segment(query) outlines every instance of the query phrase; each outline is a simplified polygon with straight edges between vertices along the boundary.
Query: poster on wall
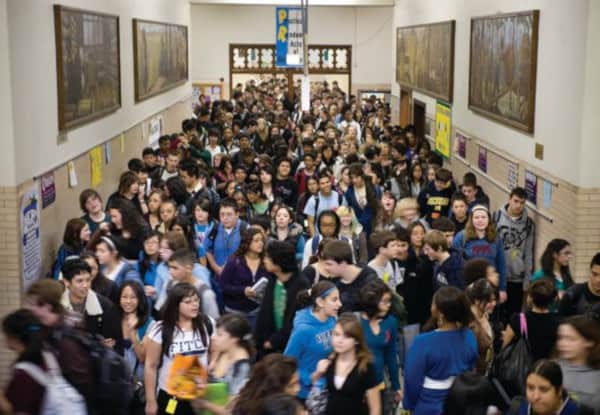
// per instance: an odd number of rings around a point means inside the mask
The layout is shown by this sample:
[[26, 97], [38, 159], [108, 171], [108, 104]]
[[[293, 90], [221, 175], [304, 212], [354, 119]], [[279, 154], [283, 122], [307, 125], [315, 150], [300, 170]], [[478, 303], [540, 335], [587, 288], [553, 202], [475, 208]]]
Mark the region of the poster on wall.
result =
[[43, 175], [40, 180], [41, 182], [42, 206], [42, 210], [54, 203], [56, 196], [55, 177], [54, 172], [50, 172]]
[[446, 159], [450, 159], [450, 147], [451, 125], [451, 109], [449, 105], [441, 101], [437, 101], [436, 106], [435, 136], [435, 150]]
[[467, 139], [466, 136], [461, 133], [457, 131], [455, 137], [455, 152], [460, 158], [465, 159], [466, 159], [466, 143]]
[[486, 148], [480, 146], [479, 148], [478, 161], [478, 167], [483, 173], [487, 173], [487, 149], [484, 149]]
[[538, 204], [537, 203], [537, 176], [535, 173], [525, 170], [525, 188], [527, 195], [527, 200], [534, 205]]
[[159, 139], [162, 134], [162, 117], [158, 116], [150, 120], [148, 132], [148, 144], [153, 148], [158, 148], [158, 143]]
[[507, 183], [507, 186], [509, 190], [511, 190], [517, 187], [518, 175], [518, 166], [515, 162], [508, 161]]
[[304, 46], [302, 20], [303, 22], [302, 9], [298, 7], [276, 7], [276, 42], [275, 46], [276, 58], [276, 67], [285, 68], [303, 67], [303, 54]]
[[41, 237], [39, 192], [37, 181], [23, 194], [20, 205], [21, 250], [22, 254], [22, 267], [23, 289], [27, 290], [30, 285], [41, 276], [42, 261], [41, 258]]
[[103, 149], [99, 146], [90, 151], [91, 178], [91, 187], [95, 189], [102, 181], [103, 157], [104, 159]]
[[552, 206], [552, 190], [553, 184], [547, 180], [543, 180], [543, 205], [544, 209], [550, 209]]

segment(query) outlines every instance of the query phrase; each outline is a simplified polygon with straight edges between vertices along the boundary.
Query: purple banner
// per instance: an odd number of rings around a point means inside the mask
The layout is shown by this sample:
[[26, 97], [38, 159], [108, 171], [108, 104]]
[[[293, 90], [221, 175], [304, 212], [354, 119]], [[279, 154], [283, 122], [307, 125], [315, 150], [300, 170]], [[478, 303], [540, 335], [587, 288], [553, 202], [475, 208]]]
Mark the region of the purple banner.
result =
[[533, 204], [537, 206], [537, 175], [529, 171], [525, 170], [525, 188], [527, 195], [527, 200]]
[[466, 158], [466, 138], [461, 134], [457, 133], [456, 137], [458, 142], [457, 147], [457, 151], [459, 156], [464, 159]]
[[55, 177], [53, 171], [42, 176], [41, 177], [41, 184], [42, 206], [42, 210], [49, 206], [55, 202], [56, 196]]
[[478, 163], [478, 167], [482, 172], [487, 173], [487, 149], [484, 148], [480, 146], [479, 148]]

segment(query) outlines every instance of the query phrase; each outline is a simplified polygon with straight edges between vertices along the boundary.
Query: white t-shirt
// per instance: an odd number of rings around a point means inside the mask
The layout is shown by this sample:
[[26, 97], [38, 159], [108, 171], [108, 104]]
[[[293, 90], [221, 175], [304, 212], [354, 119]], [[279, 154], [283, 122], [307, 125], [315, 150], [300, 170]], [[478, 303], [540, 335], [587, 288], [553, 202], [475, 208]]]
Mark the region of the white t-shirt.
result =
[[379, 278], [383, 280], [390, 288], [395, 291], [398, 284], [402, 283], [404, 279], [404, 269], [399, 267], [394, 267], [391, 261], [389, 261], [382, 267], [376, 264], [374, 260], [371, 260], [368, 264], [377, 274]]
[[337, 209], [340, 205], [340, 198], [343, 206], [345, 203], [344, 199], [336, 191], [332, 191], [329, 196], [324, 196], [320, 191], [318, 194], [319, 202], [316, 213], [315, 210], [316, 201], [315, 196], [311, 196], [307, 202], [303, 212], [305, 215], [312, 216], [316, 219], [320, 213], [329, 210], [333, 210]]
[[[208, 364], [208, 352], [210, 344], [210, 336], [206, 333], [207, 344], [203, 344], [200, 332], [185, 331], [175, 328], [173, 335], [172, 343], [167, 354], [162, 356], [162, 364], [159, 369], [157, 385], [159, 389], [165, 390], [167, 378], [170, 371], [173, 358], [176, 355], [181, 354], [189, 356], [196, 355], [200, 363], [207, 368]], [[150, 340], [162, 345], [162, 321], [157, 321], [152, 325], [148, 331], [148, 336]], [[211, 319], [211, 323], [214, 328], [214, 323]]]

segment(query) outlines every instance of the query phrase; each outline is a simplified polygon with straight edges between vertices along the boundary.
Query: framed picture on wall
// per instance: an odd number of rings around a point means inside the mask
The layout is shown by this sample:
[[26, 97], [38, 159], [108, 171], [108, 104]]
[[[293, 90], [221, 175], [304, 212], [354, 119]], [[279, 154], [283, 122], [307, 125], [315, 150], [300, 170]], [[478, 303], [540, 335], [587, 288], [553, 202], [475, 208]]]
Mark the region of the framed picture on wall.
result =
[[401, 86], [421, 92], [451, 104], [453, 97], [454, 56], [455, 20], [450, 21], [413, 26], [401, 27], [397, 29], [396, 49], [396, 80]]
[[469, 108], [479, 114], [533, 135], [534, 127], [536, 83], [538, 38], [539, 10], [472, 18], [471, 22], [469, 96]]
[[139, 102], [185, 83], [188, 79], [188, 30], [187, 26], [136, 19], [133, 19], [134, 67], [135, 101]]
[[68, 130], [104, 116], [119, 109], [121, 105], [120, 53], [119, 42], [119, 20], [117, 16], [54, 5], [54, 14], [58, 97], [58, 122], [60, 131]]

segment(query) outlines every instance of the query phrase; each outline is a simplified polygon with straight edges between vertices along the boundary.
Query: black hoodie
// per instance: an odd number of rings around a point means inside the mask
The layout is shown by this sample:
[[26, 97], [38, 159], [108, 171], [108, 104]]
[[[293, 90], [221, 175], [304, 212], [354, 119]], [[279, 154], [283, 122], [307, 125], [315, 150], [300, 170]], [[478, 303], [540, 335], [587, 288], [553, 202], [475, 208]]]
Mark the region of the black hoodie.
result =
[[423, 325], [429, 318], [431, 313], [430, 310], [434, 289], [433, 282], [433, 263], [425, 256], [416, 256], [412, 248], [411, 248], [407, 259], [403, 261], [397, 260], [396, 265], [401, 268], [401, 272], [404, 276], [403, 282], [397, 286], [396, 291], [403, 297], [405, 306], [407, 311], [407, 324], [419, 324]]

